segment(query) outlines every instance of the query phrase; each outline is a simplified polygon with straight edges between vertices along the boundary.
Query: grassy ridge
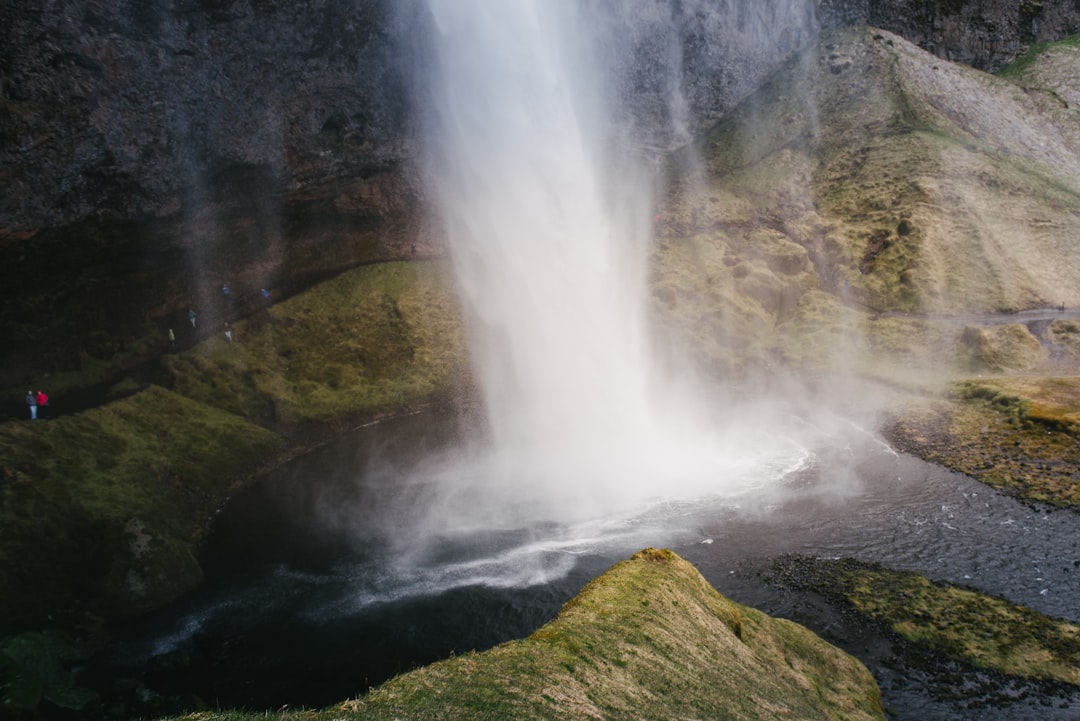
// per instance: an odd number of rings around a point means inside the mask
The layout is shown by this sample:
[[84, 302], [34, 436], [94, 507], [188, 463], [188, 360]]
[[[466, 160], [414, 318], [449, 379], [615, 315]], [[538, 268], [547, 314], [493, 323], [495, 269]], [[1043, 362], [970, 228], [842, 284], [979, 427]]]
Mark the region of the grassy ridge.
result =
[[134, 395], [84, 412], [47, 421], [0, 424], [0, 453], [4, 459], [0, 501], [0, 629], [7, 632], [55, 623], [85, 614], [122, 615], [159, 605], [196, 584], [202, 575], [191, 553], [215, 508], [229, 495], [238, 479], [278, 446], [277, 436], [240, 418], [193, 401], [154, 385]]
[[[602, 574], [565, 605], [558, 618], [524, 639], [503, 644], [486, 652], [458, 656], [396, 677], [363, 697], [327, 709], [274, 714], [278, 718], [317, 721], [336, 719], [390, 720], [447, 719], [535, 720], [575, 718], [644, 719], [884, 719], [877, 686], [863, 665], [796, 624], [772, 618], [720, 596], [689, 563], [669, 551], [646, 549]], [[200, 712], [184, 717], [187, 721], [252, 721], [264, 715], [235, 712]]]
[[900, 449], [975, 478], [991, 486], [1026, 499], [1080, 510], [1080, 486], [1077, 482], [1077, 469], [1080, 465], [1080, 377], [999, 376], [990, 380], [963, 381], [953, 384], [949, 399], [917, 399], [905, 408], [896, 410], [886, 433]]

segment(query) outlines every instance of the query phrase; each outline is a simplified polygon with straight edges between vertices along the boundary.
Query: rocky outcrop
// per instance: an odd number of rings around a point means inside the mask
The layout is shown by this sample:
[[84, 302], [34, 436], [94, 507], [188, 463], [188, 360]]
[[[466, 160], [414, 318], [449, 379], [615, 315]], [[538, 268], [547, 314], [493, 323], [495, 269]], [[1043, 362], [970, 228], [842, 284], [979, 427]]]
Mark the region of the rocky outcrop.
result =
[[[1063, 261], [1079, 233], [1080, 116], [1058, 89], [1041, 90], [974, 69], [943, 61], [886, 31], [860, 28], [825, 32], [697, 145], [688, 167], [705, 169], [688, 182], [679, 177], [660, 216], [653, 288], [665, 329], [682, 328], [705, 367], [850, 364], [857, 359], [893, 377], [918, 365], [941, 370], [1033, 368], [1053, 358], [1030, 332], [973, 331], [963, 337], [962, 315], [1080, 306], [1080, 270]], [[1023, 77], [1057, 89], [1070, 61], [1075, 71], [1074, 41], [1063, 41], [1025, 59]], [[804, 265], [779, 264], [760, 257], [764, 249], [795, 245], [805, 250]]]

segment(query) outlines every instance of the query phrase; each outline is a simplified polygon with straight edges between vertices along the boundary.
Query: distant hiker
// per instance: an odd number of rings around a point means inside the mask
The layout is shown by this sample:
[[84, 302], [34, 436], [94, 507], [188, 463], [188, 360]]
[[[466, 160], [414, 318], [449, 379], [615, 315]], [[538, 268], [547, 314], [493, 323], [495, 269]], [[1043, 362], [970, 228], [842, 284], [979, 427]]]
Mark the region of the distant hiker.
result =
[[269, 301], [270, 297], [269, 291], [265, 288], [260, 289], [261, 298], [262, 297], [264, 301]]
[[43, 416], [45, 412], [45, 408], [48, 406], [49, 398], [43, 391], [39, 389], [36, 394], [35, 398], [37, 403], [39, 416]]
[[190, 322], [193, 329], [196, 327], [197, 313], [193, 309], [189, 309], [188, 316]]
[[232, 336], [232, 331], [229, 323], [225, 321], [224, 326], [224, 333], [227, 341], [231, 343], [233, 339]]
[[29, 409], [30, 419], [32, 420], [37, 418], [38, 405], [36, 396], [28, 389], [25, 399], [25, 401]]
[[169, 349], [170, 351], [174, 349], [176, 339], [175, 334], [172, 328], [169, 328], [167, 334], [169, 345]]
[[416, 247], [415, 243], [412, 243], [410, 249], [411, 254], [411, 258], [414, 259], [416, 258]]
[[227, 281], [223, 283], [222, 290], [223, 295], [226, 299], [230, 296], [231, 290], [229, 283]]

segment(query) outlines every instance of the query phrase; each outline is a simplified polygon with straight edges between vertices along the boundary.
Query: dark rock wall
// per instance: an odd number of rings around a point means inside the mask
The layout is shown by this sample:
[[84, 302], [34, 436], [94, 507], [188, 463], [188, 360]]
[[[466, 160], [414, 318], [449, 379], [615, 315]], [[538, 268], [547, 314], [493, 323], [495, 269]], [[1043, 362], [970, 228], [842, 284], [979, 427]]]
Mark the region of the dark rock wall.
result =
[[820, 0], [819, 16], [824, 27], [864, 24], [885, 29], [897, 34], [942, 58], [988, 71], [996, 71], [1013, 60], [1033, 43], [1055, 41], [1080, 32], [1080, 3], [1076, 0]]
[[268, 286], [283, 291], [356, 263], [404, 256], [415, 235], [417, 188], [405, 159], [411, 156], [405, 97], [394, 45], [395, 26], [379, 0], [316, 0], [299, 4], [269, 0], [115, 0], [38, 2], [18, 0], [0, 5], [0, 188], [0, 280], [6, 300], [0, 308], [0, 387], [40, 380], [43, 374], [72, 370], [84, 374], [139, 361], [171, 327], [181, 326], [188, 306], [224, 316], [229, 309], [211, 307], [217, 287], [229, 279], [241, 300]]
[[[89, 219], [129, 221], [196, 216], [208, 204], [248, 190], [288, 195], [392, 170], [411, 154], [406, 69], [397, 59], [395, 43], [410, 33], [387, 0], [317, 0], [300, 4], [269, 0], [97, 0], [92, 2], [11, 0], [0, 7], [3, 42], [0, 46], [0, 185], [0, 244], [12, 236]], [[653, 129], [717, 115], [745, 96], [778, 59], [803, 43], [821, 25], [865, 23], [889, 29], [946, 58], [986, 69], [997, 69], [1032, 43], [1080, 32], [1080, 3], [1075, 0], [819, 0], [817, 9], [804, 1], [672, 0], [629, 10], [621, 6], [604, 13], [611, 35], [620, 37], [619, 80], [639, 125]], [[672, 118], [672, 102], [685, 104], [682, 118]]]
[[599, 28], [607, 60], [611, 65], [616, 87], [615, 98], [622, 120], [640, 144], [666, 150], [686, 143], [695, 135], [752, 92], [782, 59], [810, 40], [818, 31], [813, 0], [679, 0], [630, 3], [615, 3], [587, 0], [590, 16], [588, 21]]
[[0, 57], [3, 92], [4, 192], [0, 229], [10, 232], [64, 224], [90, 217], [131, 220], [173, 216], [199, 210], [202, 204], [252, 177], [280, 192], [378, 172], [402, 158], [405, 108], [401, 94], [385, 91], [400, 86], [382, 12], [376, 0], [325, 0], [303, 3], [234, 1], [158, 0], [149, 2], [17, 2], [4, 4], [0, 21], [6, 29]]

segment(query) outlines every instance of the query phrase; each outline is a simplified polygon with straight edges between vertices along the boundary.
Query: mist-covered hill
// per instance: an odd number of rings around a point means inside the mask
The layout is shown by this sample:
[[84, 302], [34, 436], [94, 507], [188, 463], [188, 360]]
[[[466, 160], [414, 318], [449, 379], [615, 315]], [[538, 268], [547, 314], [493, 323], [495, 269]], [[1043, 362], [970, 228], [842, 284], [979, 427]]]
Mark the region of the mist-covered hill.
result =
[[907, 361], [922, 350], [924, 362], [968, 361], [958, 343], [963, 326], [946, 317], [1080, 305], [1080, 152], [1080, 108], [1075, 99], [1078, 47], [1076, 39], [1038, 49], [997, 75], [943, 61], [888, 32], [863, 28], [829, 32], [783, 67], [700, 142], [677, 156], [669, 204], [660, 222], [655, 289], [664, 320], [689, 329], [699, 350], [711, 346], [715, 356], [731, 358], [733, 346], [743, 349], [742, 358], [805, 361], [853, 353]]

